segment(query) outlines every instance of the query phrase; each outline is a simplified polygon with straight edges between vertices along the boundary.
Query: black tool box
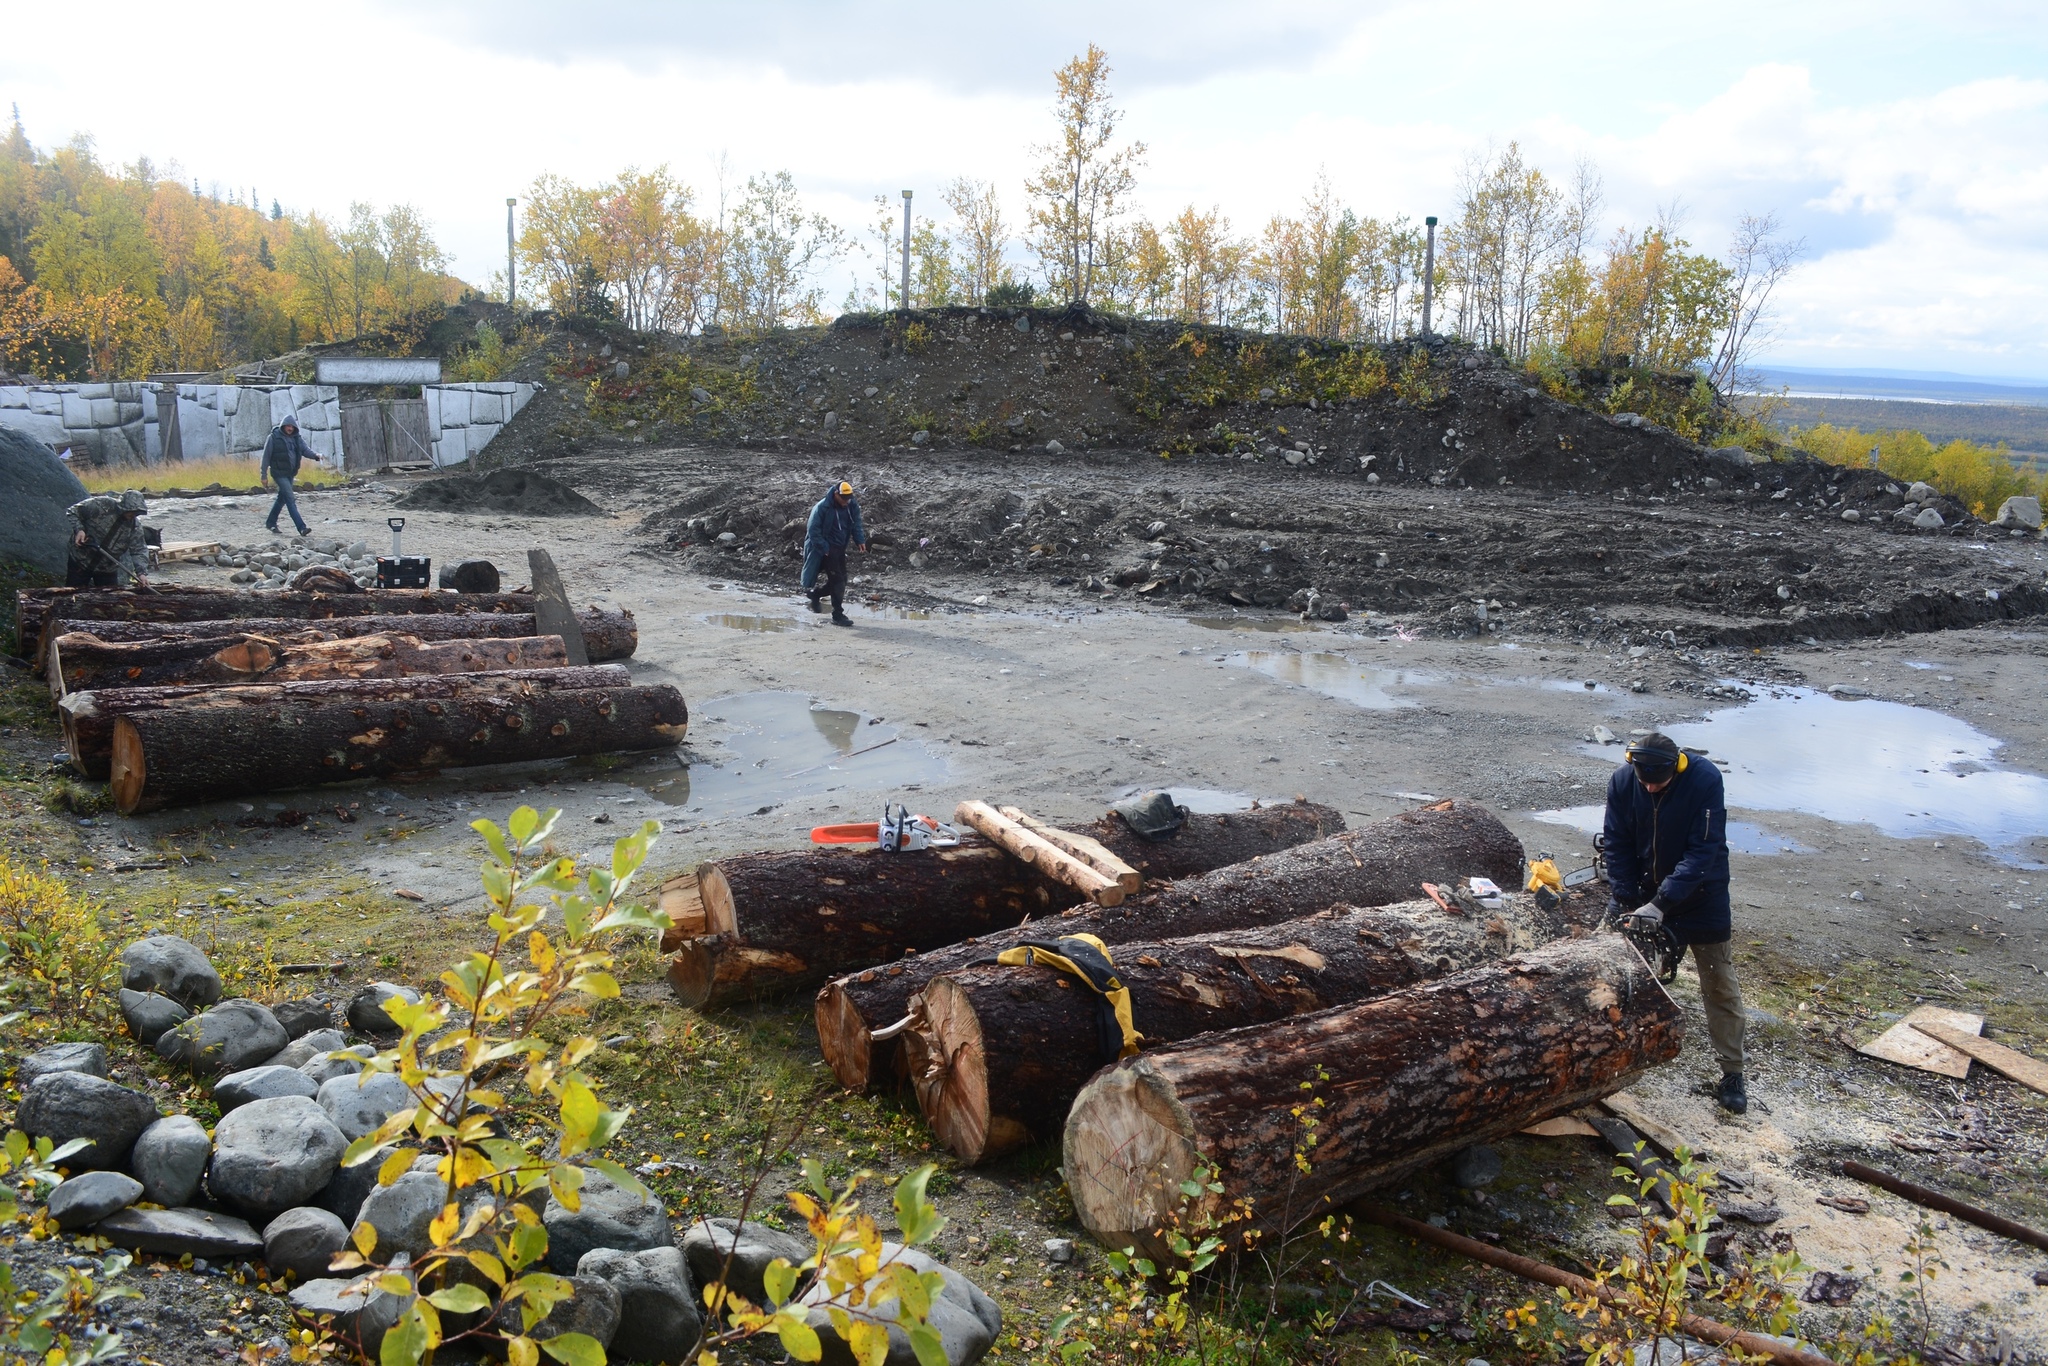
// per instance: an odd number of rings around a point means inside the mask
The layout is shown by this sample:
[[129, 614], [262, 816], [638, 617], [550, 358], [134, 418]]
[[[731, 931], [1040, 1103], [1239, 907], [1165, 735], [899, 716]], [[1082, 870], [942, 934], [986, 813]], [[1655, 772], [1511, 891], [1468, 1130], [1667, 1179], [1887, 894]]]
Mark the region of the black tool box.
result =
[[393, 557], [381, 556], [377, 558], [377, 586], [381, 589], [427, 588], [431, 586], [431, 558], [408, 556]]

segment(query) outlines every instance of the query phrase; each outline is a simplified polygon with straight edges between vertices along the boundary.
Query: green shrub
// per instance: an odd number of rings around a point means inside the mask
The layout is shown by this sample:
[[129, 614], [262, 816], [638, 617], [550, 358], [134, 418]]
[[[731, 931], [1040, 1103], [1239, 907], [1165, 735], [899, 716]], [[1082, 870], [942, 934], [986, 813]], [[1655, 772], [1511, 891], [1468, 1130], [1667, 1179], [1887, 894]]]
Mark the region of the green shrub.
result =
[[1036, 287], [1027, 282], [1007, 282], [990, 288], [985, 297], [985, 305], [991, 307], [1030, 307], [1036, 298]]

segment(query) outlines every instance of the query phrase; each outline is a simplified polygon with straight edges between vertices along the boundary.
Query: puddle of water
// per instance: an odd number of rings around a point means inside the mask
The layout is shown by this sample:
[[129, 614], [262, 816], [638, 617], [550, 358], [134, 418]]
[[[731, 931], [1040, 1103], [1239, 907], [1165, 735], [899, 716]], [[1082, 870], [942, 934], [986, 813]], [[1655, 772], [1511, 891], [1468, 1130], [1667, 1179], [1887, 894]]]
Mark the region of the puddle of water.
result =
[[927, 621], [934, 619], [934, 613], [929, 610], [899, 607], [875, 606], [858, 603], [848, 603], [848, 616], [878, 620], [898, 620]]
[[1278, 681], [1307, 688], [1366, 709], [1395, 709], [1419, 705], [1412, 699], [1394, 696], [1388, 689], [1399, 686], [1417, 686], [1439, 681], [1432, 675], [1410, 671], [1383, 670], [1361, 666], [1344, 655], [1328, 652], [1297, 653], [1274, 651], [1246, 651], [1231, 655], [1226, 661], [1234, 666], [1252, 669]]
[[1323, 629], [1320, 623], [1304, 621], [1296, 617], [1259, 617], [1232, 615], [1205, 615], [1186, 618], [1191, 624], [1211, 630], [1246, 630], [1279, 633], [1306, 632]]
[[798, 798], [839, 791], [892, 795], [946, 778], [946, 764], [896, 727], [879, 723], [859, 712], [815, 707], [803, 693], [760, 692], [715, 699], [704, 704], [693, 722], [692, 739], [706, 739], [705, 756], [690, 764], [641, 768], [618, 774], [618, 779], [705, 821], [751, 813]]
[[1842, 823], [1867, 823], [1895, 838], [1962, 836], [1976, 839], [2010, 862], [2022, 843], [2048, 833], [2048, 777], [1994, 766], [2000, 742], [1962, 721], [1933, 710], [1874, 699], [1842, 700], [1811, 689], [1792, 689], [1714, 713], [1707, 721], [1667, 727], [1677, 742], [1709, 750], [1726, 775], [1729, 805], [1754, 810], [1797, 810]]
[[1909, 668], [1925, 671], [1945, 667], [1937, 662], [1910, 661], [1904, 661]]
[[1126, 800], [1147, 791], [1164, 790], [1170, 793], [1175, 803], [1196, 814], [1221, 814], [1251, 809], [1254, 799], [1250, 794], [1238, 792], [1194, 787], [1170, 786], [1164, 788], [1152, 787], [1128, 787], [1117, 792], [1109, 799], [1113, 802]]
[[712, 625], [754, 633], [778, 633], [795, 629], [798, 623], [792, 619], [733, 613], [711, 613], [703, 615], [700, 619]]
[[1554, 690], [1600, 694], [1612, 693], [1613, 689], [1604, 684], [1588, 680], [1556, 679], [1541, 680], [1541, 686], [1548, 690]]
[[[1782, 853], [1812, 853], [1813, 849], [1752, 822], [1729, 820], [1726, 827], [1729, 846], [1734, 851], [1755, 855], [1773, 856]], [[1600, 832], [1604, 824], [1604, 805], [1596, 804], [1530, 813], [1535, 820], [1567, 826], [1589, 837]]]

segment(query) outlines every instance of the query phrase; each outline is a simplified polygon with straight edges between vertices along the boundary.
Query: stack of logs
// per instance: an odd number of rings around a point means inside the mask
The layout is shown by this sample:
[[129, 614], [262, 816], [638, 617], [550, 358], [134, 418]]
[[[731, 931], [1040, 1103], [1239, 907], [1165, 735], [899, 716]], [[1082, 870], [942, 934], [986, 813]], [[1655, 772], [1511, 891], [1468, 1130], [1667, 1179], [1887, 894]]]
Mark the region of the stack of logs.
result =
[[[1286, 1231], [1448, 1153], [1608, 1096], [1679, 1050], [1678, 1012], [1633, 947], [1599, 928], [1600, 902], [1576, 892], [1547, 909], [1519, 894], [1492, 910], [1437, 890], [1477, 876], [1520, 886], [1522, 845], [1485, 807], [1450, 800], [1347, 831], [1337, 811], [1301, 801], [1226, 815], [1192, 815], [1165, 841], [1142, 840], [1115, 814], [1068, 834], [1011, 809], [962, 802], [955, 819], [972, 830], [957, 848], [916, 853], [775, 851], [708, 862], [663, 890], [672, 917], [670, 986], [684, 1003], [702, 1008], [816, 986], [820, 1049], [843, 1087], [907, 1086], [939, 1141], [964, 1162], [981, 1163], [1034, 1141], [1061, 1141], [1068, 1184], [1084, 1226], [1111, 1245], [1161, 1251], [1160, 1238], [1198, 1165], [1215, 1170], [1229, 1201], [1250, 1199], [1253, 1230]], [[1123, 1059], [1104, 998], [1068, 971], [997, 962], [1004, 949], [1087, 934], [1105, 945], [1143, 1045]]]
[[23, 590], [18, 597], [18, 640], [50, 684], [72, 761], [85, 776], [108, 780], [115, 807], [124, 814], [263, 791], [358, 779], [414, 776], [448, 768], [668, 747], [680, 742], [688, 720], [684, 700], [673, 686], [635, 686], [622, 663], [638, 646], [631, 613], [590, 607], [577, 615], [591, 664], [572, 667], [563, 636], [538, 633], [532, 594], [411, 590], [247, 592], [191, 587]]

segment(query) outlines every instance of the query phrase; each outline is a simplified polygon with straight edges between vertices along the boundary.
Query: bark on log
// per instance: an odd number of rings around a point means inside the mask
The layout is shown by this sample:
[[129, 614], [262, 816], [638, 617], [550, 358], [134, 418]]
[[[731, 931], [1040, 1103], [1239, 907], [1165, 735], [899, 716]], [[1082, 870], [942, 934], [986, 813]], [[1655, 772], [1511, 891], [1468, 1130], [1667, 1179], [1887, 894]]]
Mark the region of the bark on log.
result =
[[[705, 914], [701, 939], [677, 929], [664, 938], [663, 949], [691, 960], [676, 964], [668, 977], [680, 1000], [694, 1009], [817, 986], [835, 975], [936, 948], [1073, 905], [1081, 893], [1042, 876], [975, 835], [967, 835], [957, 850], [897, 856], [875, 850], [793, 850], [762, 853], [703, 864], [695, 874]], [[1343, 828], [1342, 813], [1306, 802], [1224, 815], [1193, 816], [1172, 839], [1156, 843], [1141, 840], [1116, 816], [1107, 816], [1083, 830], [1147, 877], [1155, 867], [1209, 868], [1289, 847]], [[736, 954], [741, 944], [773, 956]]]
[[1115, 877], [1104, 874], [1071, 853], [999, 813], [985, 802], [971, 800], [958, 803], [953, 819], [960, 824], [967, 825], [1020, 860], [1054, 880], [1075, 889], [1099, 906], [1110, 907], [1123, 904], [1127, 891]]
[[54, 620], [182, 621], [247, 619], [260, 616], [305, 619], [430, 613], [533, 613], [532, 594], [463, 594], [433, 590], [371, 590], [355, 593], [284, 591], [258, 593], [227, 589], [165, 585], [148, 588], [54, 588], [17, 591], [17, 636], [24, 649], [34, 644], [36, 667], [42, 668], [47, 625]]
[[[365, 635], [402, 633], [428, 640], [512, 638], [540, 636], [532, 612], [510, 613], [453, 612], [314, 619], [276, 617], [180, 622], [138, 622], [54, 620], [47, 624], [52, 639], [71, 632], [86, 632], [108, 643], [133, 643], [191, 637], [215, 637], [249, 633], [293, 643], [351, 638]], [[587, 607], [577, 613], [593, 663], [630, 658], [637, 648], [637, 627], [632, 614], [622, 609]]]
[[[1480, 917], [1446, 915], [1434, 902], [1421, 899], [1378, 908], [1339, 907], [1267, 927], [1112, 947], [1118, 979], [1130, 992], [1133, 1022], [1146, 1048], [1364, 1000], [1529, 950], [1597, 924], [1601, 907], [1577, 898], [1546, 914], [1528, 897], [1516, 897], [1507, 909]], [[1068, 975], [1047, 967], [967, 966], [932, 980], [911, 1003], [905, 1039], [917, 1101], [937, 1139], [964, 1163], [979, 1164], [1032, 1140], [1056, 1137], [1080, 1088], [1116, 1054], [1104, 1051], [1101, 1026], [1102, 998]]]
[[[1423, 881], [1448, 881], [1475, 873], [1518, 886], [1521, 872], [1522, 846], [1492, 812], [1474, 803], [1456, 802], [1390, 817], [1348, 833], [1264, 854], [1147, 892], [1117, 908], [1082, 907], [1045, 920], [924, 953], [913, 959], [841, 977], [819, 993], [815, 1015], [823, 1054], [844, 1087], [861, 1091], [894, 1066], [895, 1044], [882, 1059], [871, 1058], [871, 1033], [904, 1018], [910, 998], [930, 980], [1028, 936], [1093, 933], [1109, 944], [1172, 938], [1277, 923], [1338, 905], [1382, 905], [1414, 898]], [[1104, 840], [1114, 852], [1133, 862], [1118, 844]]]
[[[216, 689], [169, 707], [131, 712], [115, 720], [109, 790], [119, 812], [129, 814], [256, 792], [443, 769], [669, 747], [681, 743], [688, 722], [684, 699], [671, 685], [525, 692], [474, 686], [480, 675], [438, 676], [448, 693], [444, 698], [387, 700], [346, 694], [320, 700], [250, 697], [263, 688]], [[351, 685], [360, 688], [410, 680], [373, 680]]]
[[48, 672], [53, 694], [121, 687], [152, 687], [185, 684], [226, 685], [335, 679], [394, 678], [430, 674], [561, 668], [569, 665], [565, 643], [557, 636], [424, 642], [418, 636], [398, 633], [362, 636], [335, 641], [289, 643], [256, 634], [109, 644], [86, 632], [59, 635], [51, 644]]
[[379, 701], [448, 699], [461, 687], [466, 693], [517, 697], [549, 692], [630, 686], [631, 677], [625, 666], [613, 664], [577, 669], [553, 669], [460, 676], [430, 675], [398, 680], [342, 680], [220, 688], [207, 685], [116, 689], [71, 693], [58, 703], [58, 715], [73, 763], [88, 778], [103, 779], [109, 776], [115, 720], [127, 714], [177, 708], [197, 698], [225, 697], [251, 706], [316, 704], [342, 698]]
[[[1064, 1172], [1081, 1222], [1103, 1245], [1162, 1255], [1160, 1231], [1181, 1201], [1179, 1187], [1200, 1160], [1212, 1165], [1223, 1194], [1205, 1194], [1193, 1216], [1221, 1217], [1233, 1200], [1251, 1201], [1250, 1230], [1281, 1235], [1417, 1168], [1605, 1095], [1679, 1054], [1680, 1012], [1638, 954], [1617, 934], [1571, 940], [1366, 1002], [1166, 1046], [1106, 1068], [1084, 1087], [1064, 1126]], [[1315, 1147], [1306, 1149], [1297, 1108], [1315, 1098]], [[1306, 1174], [1296, 1164], [1297, 1151], [1311, 1163]]]

